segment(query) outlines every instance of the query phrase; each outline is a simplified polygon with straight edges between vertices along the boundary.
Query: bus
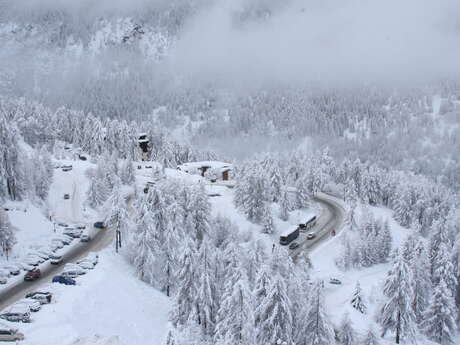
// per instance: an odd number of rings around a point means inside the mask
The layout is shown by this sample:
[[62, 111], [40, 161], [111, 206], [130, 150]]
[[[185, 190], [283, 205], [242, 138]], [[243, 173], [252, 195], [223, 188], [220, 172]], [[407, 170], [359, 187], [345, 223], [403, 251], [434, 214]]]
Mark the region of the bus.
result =
[[287, 245], [299, 237], [299, 228], [298, 226], [294, 229], [291, 228], [291, 229], [283, 233], [280, 237], [280, 244], [283, 245]]
[[316, 225], [317, 218], [316, 215], [314, 216], [310, 216], [306, 222], [304, 223], [299, 224], [299, 227], [301, 232], [305, 232], [312, 228], [312, 227]]

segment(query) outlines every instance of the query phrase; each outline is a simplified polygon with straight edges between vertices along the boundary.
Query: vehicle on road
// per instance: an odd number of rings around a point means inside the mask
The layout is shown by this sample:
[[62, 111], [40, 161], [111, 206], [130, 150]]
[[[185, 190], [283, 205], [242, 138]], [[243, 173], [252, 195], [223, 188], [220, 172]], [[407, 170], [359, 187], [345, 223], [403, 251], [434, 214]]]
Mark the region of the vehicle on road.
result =
[[47, 304], [51, 303], [52, 298], [52, 294], [50, 292], [35, 291], [35, 292], [28, 293], [25, 297], [29, 299], [32, 299], [37, 301], [41, 304]]
[[62, 171], [64, 172], [71, 171], [73, 169], [72, 165], [63, 165], [62, 167]]
[[289, 245], [289, 249], [290, 249], [292, 250], [297, 248], [301, 245], [299, 243], [294, 241], [295, 242], [293, 242]]
[[311, 240], [315, 238], [316, 236], [316, 234], [314, 233], [308, 233], [307, 236], [307, 240]]
[[299, 224], [299, 227], [301, 232], [305, 232], [309, 230], [315, 226], [317, 221], [317, 216], [315, 215], [310, 217], [309, 217], [307, 221], [304, 223]]
[[26, 323], [30, 322], [30, 312], [28, 307], [27, 306], [19, 305], [13, 305], [13, 306], [0, 314], [0, 318], [4, 319], [11, 322], [22, 322]]
[[342, 283], [339, 279], [335, 278], [330, 278], [329, 283], [332, 284], [337, 285], [341, 285]]
[[61, 263], [62, 263], [63, 259], [61, 255], [60, 255], [55, 254], [50, 257], [50, 264], [57, 265]]
[[16, 329], [10, 328], [9, 326], [5, 325], [0, 325], [0, 341], [11, 342], [20, 341], [24, 340], [24, 335]]
[[87, 234], [82, 234], [80, 241], [81, 242], [89, 242], [91, 240], [91, 236]]
[[66, 200], [70, 199], [70, 195], [67, 193], [65, 194], [64, 195], [64, 199]]
[[331, 235], [334, 236], [336, 235], [336, 231], [334, 228], [331, 232]]
[[297, 225], [293, 230], [292, 228], [283, 233], [280, 237], [280, 239], [279, 243], [282, 245], [287, 245], [299, 237], [299, 228]]
[[15, 305], [24, 305], [28, 307], [31, 312], [37, 312], [41, 309], [41, 305], [40, 302], [32, 299], [24, 298], [15, 303]]
[[52, 278], [52, 280], [53, 283], [58, 283], [66, 285], [76, 285], [76, 281], [73, 279], [63, 275], [59, 275]]
[[104, 229], [105, 227], [105, 226], [104, 222], [100, 221], [96, 222], [95, 221], [94, 226], [95, 228]]
[[24, 277], [24, 281], [34, 281], [40, 278], [41, 277], [41, 273], [40, 269], [36, 268], [26, 273]]

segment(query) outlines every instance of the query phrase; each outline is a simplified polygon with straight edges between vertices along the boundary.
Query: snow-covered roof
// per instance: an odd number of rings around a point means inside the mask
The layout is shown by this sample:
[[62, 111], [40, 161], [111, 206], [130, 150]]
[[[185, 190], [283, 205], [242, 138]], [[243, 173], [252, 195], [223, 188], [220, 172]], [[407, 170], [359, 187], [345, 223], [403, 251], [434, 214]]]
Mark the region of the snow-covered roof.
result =
[[141, 143], [149, 142], [149, 140], [147, 139], [138, 139], [138, 142]]
[[185, 170], [192, 169], [208, 168], [213, 169], [220, 169], [221, 171], [230, 170], [233, 168], [232, 164], [218, 161], [201, 161], [199, 162], [189, 162], [178, 166], [178, 169], [185, 171]]
[[297, 229], [300, 226], [296, 225], [292, 225], [289, 227], [284, 231], [279, 235], [281, 236], [287, 236]]
[[118, 336], [112, 336], [108, 337], [104, 336], [94, 335], [95, 336], [81, 338], [77, 339], [68, 345], [125, 345], [121, 341]]

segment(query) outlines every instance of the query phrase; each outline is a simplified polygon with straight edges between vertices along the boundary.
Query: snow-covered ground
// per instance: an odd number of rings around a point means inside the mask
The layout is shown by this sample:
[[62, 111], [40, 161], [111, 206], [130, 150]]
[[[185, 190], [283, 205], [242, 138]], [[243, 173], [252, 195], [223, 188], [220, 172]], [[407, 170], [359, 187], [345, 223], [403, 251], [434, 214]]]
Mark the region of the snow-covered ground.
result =
[[49, 305], [44, 305], [40, 311], [31, 315], [33, 321], [29, 324], [17, 324], [18, 328], [27, 336], [23, 345], [61, 345], [74, 344], [77, 340], [95, 336], [110, 337], [117, 336], [123, 345], [134, 345], [143, 344], [147, 339], [149, 344], [158, 345], [163, 344], [167, 333], [168, 313], [170, 309], [170, 300], [161, 293], [137, 278], [133, 269], [122, 256], [114, 253], [112, 248], [107, 248], [99, 254], [99, 262], [95, 269], [77, 278], [78, 286], [67, 286], [59, 284], [51, 284], [42, 289], [54, 293], [53, 302]]
[[[391, 267], [391, 263], [380, 264], [367, 268], [342, 271], [336, 266], [335, 261], [342, 249], [344, 231], [340, 234], [314, 249], [311, 254], [311, 260], [313, 265], [312, 278], [324, 280], [326, 309], [333, 323], [339, 325], [344, 314], [348, 312], [351, 320], [357, 331], [363, 334], [368, 330], [370, 325], [374, 325], [375, 329], [378, 329], [374, 319], [382, 302], [382, 287], [388, 271]], [[398, 248], [404, 241], [406, 237], [410, 234], [410, 230], [402, 227], [396, 223], [392, 217], [392, 211], [388, 209], [380, 207], [368, 207], [376, 219], [388, 220], [393, 241], [392, 244], [393, 249]], [[356, 285], [359, 280], [366, 305], [368, 309], [366, 314], [361, 314], [351, 306], [350, 301]], [[342, 283], [341, 285], [334, 285], [329, 283], [330, 278], [338, 278]]]

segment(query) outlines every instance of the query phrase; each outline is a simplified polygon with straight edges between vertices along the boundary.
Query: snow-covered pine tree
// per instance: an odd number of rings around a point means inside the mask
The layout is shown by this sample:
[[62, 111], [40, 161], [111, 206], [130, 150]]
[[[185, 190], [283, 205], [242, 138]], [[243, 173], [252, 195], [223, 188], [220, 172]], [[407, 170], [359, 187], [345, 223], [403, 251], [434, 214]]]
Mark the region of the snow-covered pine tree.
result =
[[373, 326], [371, 326], [362, 340], [359, 344], [362, 345], [380, 345], [380, 342], [372, 327]]
[[360, 312], [360, 313], [365, 314], [367, 309], [362, 293], [362, 290], [359, 281], [357, 281], [353, 295], [350, 301], [351, 304], [353, 308]]
[[267, 203], [265, 203], [262, 214], [262, 232], [266, 234], [272, 234], [274, 231], [274, 224], [273, 217], [272, 217], [270, 205]]
[[459, 283], [456, 290], [454, 295], [457, 308], [458, 307], [460, 307], [460, 234], [458, 234], [455, 241], [452, 252], [451, 256], [451, 260], [453, 267], [454, 273], [456, 278]]
[[217, 311], [216, 304], [216, 300], [217, 288], [214, 273], [215, 269], [212, 265], [213, 261], [211, 248], [208, 240], [203, 240], [198, 252], [196, 260], [192, 261], [196, 264], [196, 288], [198, 293], [195, 297], [194, 295], [198, 318], [198, 322], [201, 326], [203, 334], [210, 336], [214, 334], [214, 329], [216, 322]]
[[0, 209], [0, 248], [2, 251], [2, 255], [6, 255], [8, 260], [8, 254], [9, 252], [17, 241], [14, 233], [13, 228], [9, 220], [8, 214], [2, 209]]
[[309, 299], [305, 306], [306, 310], [304, 316], [305, 323], [302, 332], [303, 333], [301, 345], [329, 345], [334, 343], [334, 332], [332, 327], [327, 318], [324, 308], [324, 299], [322, 289], [322, 282], [316, 282], [310, 293]]
[[382, 308], [379, 317], [379, 321], [382, 327], [382, 337], [390, 330], [395, 332], [395, 341], [398, 345], [403, 337], [410, 340], [414, 339], [415, 329], [415, 314], [411, 305], [413, 293], [413, 278], [408, 266], [403, 257], [400, 253], [396, 253], [392, 268], [388, 273], [383, 292], [387, 299]]
[[338, 334], [339, 344], [344, 345], [355, 345], [357, 336], [350, 319], [348, 313], [345, 313], [341, 321], [339, 328]]
[[438, 248], [436, 256], [436, 261], [438, 265], [434, 270], [432, 282], [436, 286], [440, 280], [443, 280], [451, 294], [453, 297], [458, 287], [458, 282], [454, 271], [454, 267], [451, 261], [451, 257], [449, 252], [445, 243], [441, 243]]
[[131, 159], [126, 159], [123, 163], [121, 167], [120, 176], [120, 178], [123, 184], [128, 185], [133, 185], [135, 181], [135, 176], [134, 172], [133, 163]]
[[286, 222], [289, 218], [289, 211], [291, 211], [291, 202], [289, 198], [289, 194], [287, 188], [287, 186], [283, 186], [281, 191], [281, 195], [279, 199], [279, 203], [280, 211], [279, 217]]
[[282, 194], [282, 189], [284, 184], [282, 175], [278, 164], [276, 163], [275, 162], [269, 171], [269, 179], [268, 177], [269, 183], [268, 182], [270, 198], [269, 200], [272, 202], [277, 202], [279, 201]]
[[195, 249], [194, 251], [195, 243], [186, 237], [184, 240], [181, 250], [182, 254], [179, 261], [178, 270], [176, 274], [177, 280], [178, 290], [175, 297], [175, 302], [170, 317], [171, 321], [176, 328], [179, 325], [184, 326], [189, 320], [192, 322], [198, 324], [198, 315], [196, 315], [196, 307], [195, 300], [198, 293], [196, 286], [196, 263], [193, 262], [195, 255]]
[[189, 214], [185, 214], [186, 219], [190, 220], [190, 225], [192, 225], [192, 237], [200, 243], [204, 237], [205, 234], [209, 233], [209, 226], [211, 207], [206, 193], [203, 186], [193, 186], [192, 191], [189, 207]]
[[[291, 343], [293, 335], [292, 323], [291, 304], [284, 279], [279, 274], [275, 274], [271, 279], [268, 287], [266, 291], [266, 297], [256, 296], [258, 303], [255, 310], [256, 322], [255, 326], [257, 331], [256, 338], [257, 344], [274, 344], [280, 339], [288, 343]], [[256, 293], [261, 291], [257, 288]]]
[[441, 278], [437, 286], [435, 286], [428, 308], [424, 314], [423, 320], [421, 326], [428, 338], [442, 345], [451, 345], [455, 344], [455, 337], [457, 329], [456, 322], [456, 318], [457, 310], [455, 306], [454, 301], [448, 288], [442, 277]]
[[423, 313], [427, 307], [429, 298], [428, 294], [431, 289], [430, 268], [427, 252], [424, 242], [420, 239], [418, 239], [414, 247], [414, 254], [409, 264], [413, 278], [413, 290], [412, 307], [416, 317], [417, 323], [420, 323], [423, 319]]
[[154, 239], [152, 230], [150, 228], [150, 218], [147, 214], [138, 219], [136, 228], [132, 232], [130, 243], [132, 259], [135, 269], [141, 280], [145, 281], [151, 284], [154, 279], [153, 270], [156, 260], [155, 256], [156, 252], [154, 245]]
[[303, 178], [299, 178], [296, 183], [296, 195], [295, 193], [296, 208], [300, 209], [307, 208], [310, 206], [310, 196], [307, 188], [306, 183]]
[[235, 344], [239, 345], [254, 344], [255, 340], [255, 334], [254, 317], [253, 312], [254, 308], [251, 291], [249, 287], [249, 283], [245, 271], [241, 267], [234, 271], [234, 276], [226, 282], [221, 304], [218, 313], [218, 321], [216, 326], [215, 343], [220, 344]]

